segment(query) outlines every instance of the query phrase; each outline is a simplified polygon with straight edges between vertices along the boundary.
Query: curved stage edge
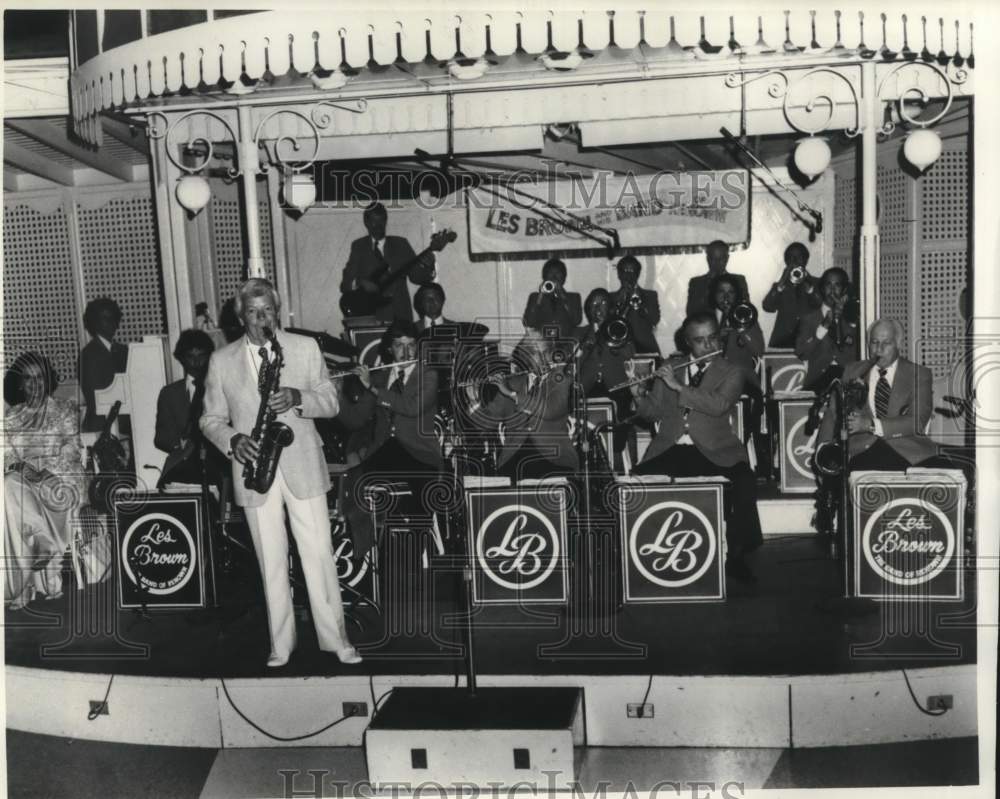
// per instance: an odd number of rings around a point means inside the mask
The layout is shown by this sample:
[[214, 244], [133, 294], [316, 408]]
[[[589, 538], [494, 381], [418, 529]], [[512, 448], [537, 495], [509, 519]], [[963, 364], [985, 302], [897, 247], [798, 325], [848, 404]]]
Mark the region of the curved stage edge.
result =
[[[641, 675], [481, 676], [480, 686], [576, 686], [584, 688], [586, 744], [592, 746], [725, 747], [807, 747], [858, 745], [977, 735], [976, 664], [918, 668], [906, 673], [914, 694], [924, 706], [928, 696], [952, 695], [955, 706], [942, 716], [930, 716], [917, 709], [901, 670], [794, 676], [654, 676], [646, 701], [654, 706], [654, 718], [627, 718], [626, 705], [642, 701], [650, 677]], [[237, 679], [191, 679], [115, 675], [108, 701], [109, 713], [88, 722], [89, 702], [103, 699], [112, 675], [6, 666], [7, 727], [17, 730], [85, 739], [138, 744], [231, 748], [291, 746], [361, 746], [370, 717], [372, 687], [377, 698], [394, 686], [453, 686], [455, 678], [443, 675], [375, 676], [370, 686], [368, 676]], [[321, 729], [342, 716], [342, 702], [367, 702], [369, 716], [349, 718], [316, 736], [299, 741], [277, 741], [253, 729], [234, 708], [272, 734], [287, 738]]]

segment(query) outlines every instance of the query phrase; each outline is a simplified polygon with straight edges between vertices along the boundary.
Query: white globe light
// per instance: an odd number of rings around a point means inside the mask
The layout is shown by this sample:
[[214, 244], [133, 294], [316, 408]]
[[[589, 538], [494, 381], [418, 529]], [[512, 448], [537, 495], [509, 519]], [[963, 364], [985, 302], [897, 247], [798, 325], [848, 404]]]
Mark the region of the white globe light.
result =
[[196, 214], [211, 200], [211, 192], [209, 184], [204, 178], [194, 175], [188, 175], [181, 179], [176, 186], [176, 196], [179, 203], [186, 209]]
[[289, 173], [285, 180], [283, 194], [285, 203], [289, 206], [300, 211], [306, 210], [315, 202], [316, 194], [316, 187], [311, 175], [302, 173]]
[[812, 136], [800, 140], [794, 152], [794, 162], [798, 170], [811, 180], [826, 170], [829, 165], [832, 156], [830, 148], [823, 138]]
[[942, 141], [936, 132], [926, 129], [922, 129], [911, 132], [904, 142], [903, 151], [904, 157], [919, 170], [923, 172], [938, 159], [942, 151]]

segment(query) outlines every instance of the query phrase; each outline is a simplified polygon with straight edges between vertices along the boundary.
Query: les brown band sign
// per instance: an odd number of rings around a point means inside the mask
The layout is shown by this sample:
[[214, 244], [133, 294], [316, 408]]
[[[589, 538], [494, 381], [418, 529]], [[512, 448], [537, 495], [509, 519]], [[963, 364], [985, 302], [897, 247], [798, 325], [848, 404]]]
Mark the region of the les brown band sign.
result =
[[[471, 189], [467, 192], [470, 253], [473, 259], [504, 257], [538, 257], [555, 253], [580, 255], [605, 254], [599, 243], [572, 226], [578, 223], [601, 238], [600, 228], [618, 230], [621, 247], [633, 253], [660, 253], [689, 251], [717, 239], [732, 244], [749, 241], [750, 200], [749, 174], [741, 169], [724, 171], [618, 176], [600, 173], [586, 179], [517, 184], [516, 192], [505, 193], [502, 187], [489, 190]], [[567, 210], [577, 218], [567, 225], [551, 218], [554, 214], [550, 204]]]

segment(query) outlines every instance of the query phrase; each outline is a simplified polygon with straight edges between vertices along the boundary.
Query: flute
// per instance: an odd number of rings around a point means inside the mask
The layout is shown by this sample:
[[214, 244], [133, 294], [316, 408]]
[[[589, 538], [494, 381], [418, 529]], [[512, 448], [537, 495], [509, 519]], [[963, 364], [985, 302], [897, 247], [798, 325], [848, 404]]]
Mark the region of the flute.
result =
[[[408, 366], [419, 362], [421, 359], [411, 359], [387, 364], [383, 364], [378, 366], [368, 367], [369, 373], [385, 369], [396, 368], [404, 368]], [[354, 368], [341, 372], [339, 372], [331, 376], [331, 379], [337, 379], [352, 374], [359, 374], [358, 368]]]
[[[608, 389], [609, 393], [634, 386], [656, 377], [655, 371], [650, 374], [645, 376], [632, 379], [616, 385]], [[689, 366], [714, 357], [722, 353], [722, 349], [718, 349], [701, 357], [678, 364], [672, 367], [675, 370]]]

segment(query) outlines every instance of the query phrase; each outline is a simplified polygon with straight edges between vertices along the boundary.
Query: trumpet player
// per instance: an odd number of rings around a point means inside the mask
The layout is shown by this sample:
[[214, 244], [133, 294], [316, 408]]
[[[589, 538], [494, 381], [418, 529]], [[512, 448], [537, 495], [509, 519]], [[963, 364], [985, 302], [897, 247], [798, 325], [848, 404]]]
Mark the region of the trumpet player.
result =
[[656, 291], [638, 288], [641, 265], [636, 257], [628, 255], [619, 260], [616, 269], [620, 287], [610, 297], [610, 312], [613, 317], [624, 319], [630, 327], [633, 343], [637, 352], [659, 354], [660, 350], [655, 338], [654, 329], [660, 320], [661, 314]]
[[857, 308], [846, 271], [838, 267], [832, 267], [825, 271], [820, 281], [821, 306], [805, 315], [801, 321], [795, 347], [796, 355], [806, 363], [807, 368], [803, 386], [807, 390], [821, 389], [835, 373], [857, 360], [858, 331]]
[[[285, 666], [296, 645], [296, 633], [288, 575], [288, 543], [285, 530], [286, 513], [301, 559], [320, 650], [334, 653], [342, 663], [356, 664], [362, 660], [347, 638], [334, 557], [326, 497], [331, 484], [323, 455], [322, 442], [312, 419], [337, 415], [337, 394], [327, 374], [316, 340], [278, 330], [280, 297], [269, 281], [253, 277], [241, 285], [235, 297], [235, 313], [242, 319], [246, 334], [211, 355], [205, 386], [204, 410], [199, 423], [202, 433], [218, 449], [231, 458], [235, 501], [243, 508], [262, 574], [270, 641], [269, 668]], [[263, 495], [245, 487], [241, 476], [244, 463], [256, 461], [261, 445], [244, 432], [252, 430], [264, 404], [291, 428], [295, 438], [282, 452], [273, 484]], [[281, 352], [280, 383], [268, 387], [260, 376], [274, 373], [268, 366]]]
[[647, 390], [642, 384], [633, 386], [637, 414], [648, 422], [659, 422], [659, 429], [642, 460], [634, 470], [636, 474], [654, 474], [678, 477], [705, 475], [724, 475], [731, 483], [726, 502], [727, 574], [734, 579], [751, 582], [755, 579], [744, 556], [761, 545], [762, 535], [756, 501], [756, 481], [749, 467], [746, 448], [730, 428], [729, 413], [739, 399], [745, 378], [742, 370], [714, 354], [721, 350], [718, 324], [712, 312], [700, 312], [684, 320], [681, 337], [687, 353], [672, 358], [655, 372], [651, 388]]
[[550, 258], [542, 267], [542, 282], [537, 291], [530, 293], [523, 315], [523, 323], [526, 328], [541, 330], [551, 338], [567, 339], [571, 337], [574, 329], [581, 324], [582, 318], [581, 297], [579, 293], [566, 291], [567, 268], [564, 262], [556, 258]]
[[771, 348], [794, 348], [800, 320], [811, 311], [819, 307], [822, 301], [818, 288], [818, 280], [808, 273], [809, 250], [802, 242], [793, 242], [784, 250], [784, 267], [778, 280], [773, 284], [762, 302], [762, 309], [766, 312], [776, 314], [773, 328], [769, 343]]

